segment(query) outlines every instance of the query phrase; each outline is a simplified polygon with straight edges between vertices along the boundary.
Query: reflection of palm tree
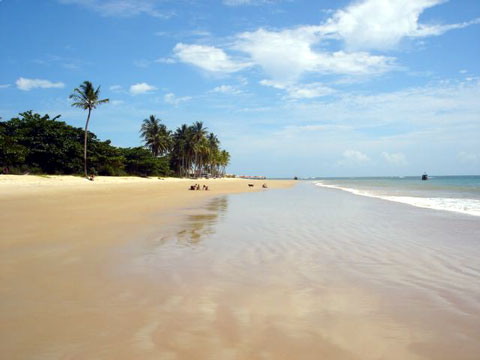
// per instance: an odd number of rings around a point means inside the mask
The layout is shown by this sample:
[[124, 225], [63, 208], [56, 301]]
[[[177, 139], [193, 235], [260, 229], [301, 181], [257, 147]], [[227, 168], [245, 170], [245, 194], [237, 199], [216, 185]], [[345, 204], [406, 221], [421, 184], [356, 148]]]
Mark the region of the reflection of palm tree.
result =
[[170, 150], [171, 142], [171, 133], [167, 129], [165, 125], [160, 123], [160, 119], [156, 118], [153, 114], [148, 119], [144, 119], [140, 130], [141, 136], [144, 140], [147, 147], [151, 150], [153, 155], [156, 157], [164, 154]]
[[90, 81], [84, 81], [79, 87], [74, 89], [74, 92], [70, 95], [70, 99], [74, 100], [72, 106], [88, 110], [88, 113], [85, 127], [84, 144], [84, 169], [85, 177], [88, 178], [87, 169], [87, 145], [88, 127], [92, 110], [96, 108], [99, 105], [110, 102], [108, 99], [99, 100], [100, 90], [100, 85], [96, 90]]
[[177, 233], [177, 240], [192, 245], [199, 243], [205, 236], [215, 234], [215, 227], [218, 221], [227, 210], [228, 204], [228, 198], [224, 195], [223, 197], [219, 197], [211, 201], [206, 205], [205, 210], [200, 213], [189, 215], [185, 224], [185, 228], [178, 232]]

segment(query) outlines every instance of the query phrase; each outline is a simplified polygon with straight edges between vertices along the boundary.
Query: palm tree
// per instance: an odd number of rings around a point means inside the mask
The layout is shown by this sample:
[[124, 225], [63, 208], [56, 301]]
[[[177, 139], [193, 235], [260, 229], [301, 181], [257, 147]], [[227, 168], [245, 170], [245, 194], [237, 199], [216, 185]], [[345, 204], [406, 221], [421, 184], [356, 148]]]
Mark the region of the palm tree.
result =
[[220, 161], [221, 165], [223, 168], [223, 175], [225, 175], [226, 167], [229, 165], [230, 161], [230, 155], [227, 150], [222, 150], [220, 154]]
[[191, 134], [189, 144], [190, 149], [192, 149], [195, 157], [194, 161], [197, 172], [197, 177], [198, 175], [199, 165], [199, 161], [198, 157], [199, 153], [198, 149], [200, 148], [198, 144], [204, 139], [207, 133], [207, 128], [203, 126], [203, 122], [199, 122], [197, 121], [190, 127], [191, 131]]
[[88, 178], [87, 169], [87, 146], [88, 126], [92, 110], [96, 108], [99, 105], [109, 102], [109, 99], [105, 99], [99, 100], [100, 90], [100, 86], [98, 86], [96, 90], [90, 81], [84, 81], [79, 87], [74, 89], [73, 93], [68, 97], [74, 100], [71, 106], [88, 110], [88, 113], [85, 127], [84, 144], [84, 169], [85, 177]]
[[177, 167], [178, 171], [181, 176], [186, 176], [190, 169], [189, 144], [189, 139], [191, 135], [190, 127], [183, 123], [176, 131], [173, 136], [173, 156], [177, 161]]
[[209, 148], [209, 157], [208, 161], [210, 169], [209, 170], [211, 175], [215, 176], [216, 175], [214, 172], [214, 167], [216, 167], [216, 163], [218, 162], [218, 155], [220, 142], [218, 138], [214, 133], [210, 133], [207, 137]]
[[144, 119], [141, 128], [140, 133], [144, 140], [147, 147], [151, 149], [152, 153], [155, 157], [162, 155], [169, 151], [171, 146], [171, 133], [164, 124], [160, 124], [160, 119], [156, 118], [153, 114], [148, 119]]

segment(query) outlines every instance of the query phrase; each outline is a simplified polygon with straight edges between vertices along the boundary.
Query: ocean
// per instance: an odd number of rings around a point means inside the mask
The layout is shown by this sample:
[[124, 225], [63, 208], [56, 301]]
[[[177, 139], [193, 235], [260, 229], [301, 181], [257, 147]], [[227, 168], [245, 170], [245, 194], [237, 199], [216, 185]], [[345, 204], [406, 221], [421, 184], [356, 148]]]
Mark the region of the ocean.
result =
[[416, 177], [373, 177], [351, 178], [315, 178], [313, 180], [317, 186], [332, 188], [347, 191], [357, 195], [379, 198], [390, 201], [403, 203], [419, 207], [462, 213], [480, 217], [480, 176], [432, 176], [426, 181], [422, 181], [420, 176]]

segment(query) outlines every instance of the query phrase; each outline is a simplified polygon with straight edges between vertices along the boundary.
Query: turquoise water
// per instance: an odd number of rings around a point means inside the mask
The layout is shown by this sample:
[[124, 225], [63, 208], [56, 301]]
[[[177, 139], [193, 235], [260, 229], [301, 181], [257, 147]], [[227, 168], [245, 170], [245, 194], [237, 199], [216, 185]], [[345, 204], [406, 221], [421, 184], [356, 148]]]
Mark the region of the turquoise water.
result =
[[419, 175], [418, 177], [381, 177], [359, 178], [318, 178], [313, 181], [319, 186], [334, 188], [347, 191], [359, 195], [381, 198], [386, 200], [399, 202], [409, 204], [415, 206], [440, 210], [465, 213], [471, 215], [480, 216], [480, 176], [432, 176], [426, 181], [422, 181]]

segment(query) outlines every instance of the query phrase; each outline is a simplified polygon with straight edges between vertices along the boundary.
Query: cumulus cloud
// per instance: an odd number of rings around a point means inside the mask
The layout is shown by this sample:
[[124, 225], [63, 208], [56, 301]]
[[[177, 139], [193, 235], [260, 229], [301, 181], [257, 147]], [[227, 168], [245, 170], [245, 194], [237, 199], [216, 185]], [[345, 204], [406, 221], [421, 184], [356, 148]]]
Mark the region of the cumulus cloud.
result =
[[292, 30], [272, 31], [260, 29], [254, 32], [245, 32], [237, 36], [237, 40], [234, 46], [235, 49], [249, 54], [254, 63], [262, 67], [267, 74], [276, 80], [287, 81], [294, 81], [306, 72], [315, 72], [323, 74], [348, 74], [359, 75], [378, 74], [393, 69], [395, 59], [378, 55], [372, 55], [365, 52], [347, 52], [341, 51], [331, 52], [316, 50], [312, 47], [321, 41], [321, 26], [304, 26]]
[[143, 94], [155, 91], [157, 88], [144, 82], [143, 83], [139, 83], [132, 85], [131, 85], [129, 90], [132, 95], [136, 95]]
[[74, 4], [82, 6], [99, 13], [103, 16], [107, 16], [128, 17], [143, 14], [165, 19], [173, 16], [173, 12], [169, 11], [160, 10], [161, 0], [57, 0], [61, 3], [66, 4]]
[[408, 163], [404, 154], [402, 153], [394, 153], [382, 152], [382, 157], [389, 163], [393, 165], [404, 166], [406, 166]]
[[[419, 17], [426, 9], [441, 4], [445, 0], [364, 0], [355, 2], [343, 9], [335, 11], [328, 20], [321, 24], [278, 30], [268, 30], [261, 28], [254, 31], [241, 33], [234, 36], [230, 49], [244, 53], [248, 56], [248, 60], [233, 61], [224, 50], [213, 46], [199, 45], [177, 44], [174, 51], [181, 61], [192, 64], [208, 71], [229, 73], [239, 71], [254, 65], [261, 67], [272, 80], [285, 83], [297, 82], [305, 75], [309, 73], [324, 75], [332, 74], [359, 77], [365, 77], [382, 74], [399, 68], [394, 58], [368, 52], [373, 49], [385, 50], [394, 47], [404, 38], [415, 38], [439, 35], [447, 31], [472, 25], [480, 22], [480, 18], [457, 24], [419, 24]], [[343, 42], [345, 46], [336, 51], [328, 51], [322, 45], [326, 41], [335, 40]], [[227, 0], [234, 4], [255, 3], [247, 0]]]
[[345, 150], [343, 154], [342, 155], [342, 159], [338, 161], [338, 164], [342, 166], [357, 166], [366, 164], [370, 162], [370, 158], [365, 154], [359, 151], [355, 150]]
[[324, 35], [343, 40], [349, 49], [386, 49], [394, 47], [404, 38], [426, 37], [440, 35], [450, 30], [461, 28], [477, 23], [480, 19], [462, 23], [445, 25], [437, 24], [419, 24], [419, 16], [427, 9], [446, 2], [442, 0], [365, 0], [359, 2], [355, 2], [344, 9], [336, 11], [330, 19], [323, 25], [321, 30]]
[[303, 85], [283, 84], [285, 83], [269, 80], [261, 80], [260, 84], [278, 89], [285, 90], [287, 93], [287, 97], [294, 99], [311, 99], [324, 96], [329, 95], [335, 92], [335, 90], [320, 83], [312, 83]]
[[174, 106], [178, 106], [180, 103], [185, 102], [191, 100], [191, 97], [189, 96], [182, 97], [178, 97], [173, 93], [167, 93], [164, 97], [164, 101], [169, 104]]
[[239, 61], [234, 60], [226, 54], [224, 50], [212, 46], [202, 45], [193, 45], [178, 43], [173, 50], [175, 54], [182, 62], [194, 65], [211, 72], [216, 72], [233, 73], [251, 66], [251, 63]]
[[52, 82], [48, 80], [40, 79], [32, 79], [20, 77], [16, 82], [16, 85], [18, 89], [25, 91], [29, 91], [36, 88], [63, 88], [65, 83], [61, 82]]

